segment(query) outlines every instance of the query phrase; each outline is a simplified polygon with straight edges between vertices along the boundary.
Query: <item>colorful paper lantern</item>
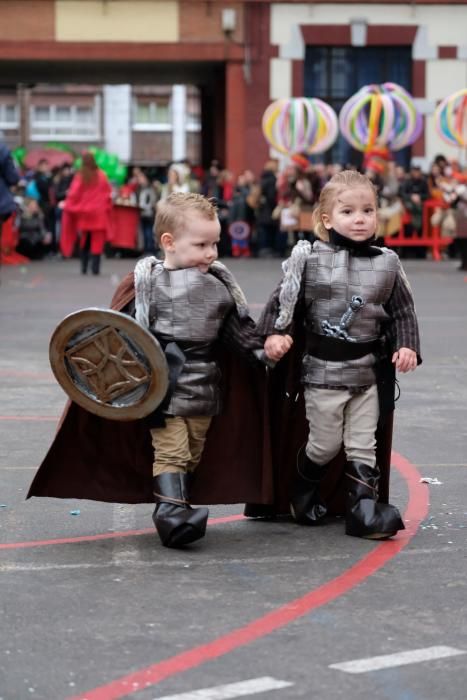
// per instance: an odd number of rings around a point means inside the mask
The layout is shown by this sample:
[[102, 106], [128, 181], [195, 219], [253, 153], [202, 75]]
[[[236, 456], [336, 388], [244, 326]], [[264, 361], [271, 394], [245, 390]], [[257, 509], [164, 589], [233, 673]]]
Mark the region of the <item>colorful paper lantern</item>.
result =
[[437, 107], [435, 113], [435, 128], [440, 137], [447, 143], [454, 146], [463, 147], [467, 147], [467, 88], [464, 88], [446, 97]]
[[338, 125], [336, 113], [329, 105], [320, 99], [314, 98], [298, 97], [300, 98], [280, 99], [270, 104], [263, 114], [262, 127], [265, 138], [273, 148], [281, 153], [288, 155], [299, 152], [305, 152], [309, 154], [325, 152], [334, 142], [338, 134]]
[[405, 89], [394, 83], [388, 82], [381, 85], [373, 84], [364, 86], [343, 105], [339, 115], [339, 125], [344, 138], [357, 150], [366, 151], [376, 145], [388, 147], [392, 151], [397, 151], [413, 143], [420, 136], [423, 126], [423, 120], [416, 108], [412, 97]]

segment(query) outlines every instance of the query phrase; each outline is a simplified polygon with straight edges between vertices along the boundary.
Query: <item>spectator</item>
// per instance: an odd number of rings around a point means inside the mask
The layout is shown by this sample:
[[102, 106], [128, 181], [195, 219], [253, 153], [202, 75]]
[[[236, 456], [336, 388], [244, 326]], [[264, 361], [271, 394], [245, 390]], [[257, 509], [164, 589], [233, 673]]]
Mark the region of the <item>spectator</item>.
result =
[[154, 234], [153, 232], [157, 200], [156, 191], [150, 183], [148, 178], [144, 172], [141, 172], [138, 178], [139, 182], [139, 186], [137, 194], [138, 198], [138, 205], [140, 209], [140, 214], [141, 226], [143, 234], [144, 248], [144, 253], [151, 255], [155, 254], [156, 250]]
[[312, 165], [306, 156], [299, 154], [292, 156], [292, 160], [296, 166], [296, 177], [289, 180], [290, 193], [289, 196], [298, 215], [298, 238], [313, 238], [313, 230], [312, 215], [319, 198], [322, 186], [321, 178], [315, 173]]
[[[405, 236], [408, 238], [412, 237], [414, 233], [416, 237], [422, 237], [423, 215], [423, 204], [428, 198], [429, 194], [427, 181], [423, 175], [420, 166], [412, 164], [408, 178], [402, 184], [400, 190], [400, 194], [404, 207], [409, 214], [411, 219], [409, 223], [405, 224]], [[422, 258], [426, 257], [426, 250], [422, 247], [413, 247], [412, 251], [407, 247], [407, 253], [412, 253], [415, 257]]]
[[202, 192], [207, 198], [213, 197], [217, 199], [221, 199], [219, 180], [220, 173], [219, 162], [216, 160], [212, 160], [208, 172], [206, 176], [203, 185]]
[[[4, 143], [0, 143], [0, 256], [1, 254], [1, 243], [2, 225], [11, 215], [16, 210], [16, 205], [13, 196], [9, 189], [19, 182], [19, 174], [15, 166], [10, 152], [8, 148]], [[3, 136], [0, 132], [0, 138]]]
[[33, 260], [38, 260], [43, 258], [51, 241], [51, 233], [47, 231], [44, 222], [44, 216], [36, 199], [25, 199], [23, 209], [18, 216], [16, 221], [16, 225], [19, 235], [19, 240], [16, 248], [17, 252]]
[[457, 186], [457, 199], [453, 204], [455, 213], [456, 223], [457, 248], [459, 252], [461, 263], [458, 269], [462, 271], [467, 271], [467, 175], [464, 175], [464, 181]]
[[63, 222], [61, 247], [64, 255], [72, 255], [74, 243], [77, 233], [80, 239], [81, 274], [87, 274], [89, 258], [91, 255], [91, 267], [93, 275], [98, 275], [100, 271], [100, 262], [105, 242], [110, 236], [111, 187], [104, 172], [98, 168], [92, 153], [87, 152], [83, 155], [81, 169], [75, 176], [65, 201], [61, 203], [63, 210]]
[[[260, 178], [259, 189], [259, 198], [255, 212], [256, 216], [258, 247], [258, 253], [260, 257], [272, 256], [276, 252], [285, 254], [284, 246], [278, 246], [278, 224], [277, 219], [273, 218], [273, 213], [277, 205], [277, 176], [276, 176], [278, 165], [277, 160], [271, 159], [266, 162]], [[277, 247], [281, 248], [280, 252]]]
[[55, 176], [54, 175], [52, 186], [55, 202], [55, 241], [58, 247], [59, 244], [61, 229], [62, 209], [59, 203], [64, 201], [72, 182], [74, 174], [70, 165], [65, 163]]
[[184, 168], [179, 166], [176, 164], [172, 164], [169, 169], [167, 175], [167, 182], [162, 187], [161, 199], [166, 199], [170, 194], [180, 192], [185, 193], [189, 193], [189, 185], [184, 179], [185, 172]]
[[394, 161], [389, 161], [386, 165], [385, 171], [382, 176], [382, 186], [379, 195], [379, 205], [380, 207], [378, 212], [380, 224], [379, 234], [383, 237], [396, 234], [400, 231], [403, 212], [403, 208], [402, 203], [399, 197], [399, 182], [397, 176], [396, 167]]
[[52, 176], [49, 161], [43, 158], [39, 161], [34, 175], [34, 179], [39, 196], [39, 205], [44, 215], [44, 222], [47, 230], [51, 232], [52, 236], [52, 241], [51, 246], [54, 253], [56, 250], [55, 225], [55, 208], [51, 198]]
[[229, 211], [229, 232], [231, 240], [231, 253], [233, 257], [251, 257], [251, 238], [253, 218], [253, 211], [248, 203], [248, 199], [250, 195], [250, 187], [244, 173], [238, 177]]

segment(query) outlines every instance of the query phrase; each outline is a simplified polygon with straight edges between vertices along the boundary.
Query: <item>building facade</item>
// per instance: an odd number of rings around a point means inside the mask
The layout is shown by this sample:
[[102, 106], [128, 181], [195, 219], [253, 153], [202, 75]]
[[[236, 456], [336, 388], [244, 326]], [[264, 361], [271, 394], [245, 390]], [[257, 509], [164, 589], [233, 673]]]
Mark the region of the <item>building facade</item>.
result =
[[171, 86], [91, 85], [67, 84], [63, 85], [45, 84], [40, 83], [33, 87], [20, 85], [13, 89], [0, 92], [0, 126], [6, 142], [13, 148], [18, 145], [24, 145], [28, 150], [54, 143], [64, 144], [78, 153], [90, 146], [99, 147], [117, 155], [123, 162], [146, 166], [151, 165], [164, 165], [173, 160], [189, 159], [198, 164], [201, 158], [200, 134], [201, 130], [200, 97], [196, 87], [180, 85]]
[[[439, 152], [459, 156], [436, 135], [432, 117], [438, 101], [467, 85], [467, 6], [464, 0], [441, 0], [376, 2], [320, 1], [309, 2], [252, 0], [77, 0], [15, 0], [0, 4], [1, 25], [9, 28], [0, 41], [0, 126], [11, 142], [16, 132], [19, 142], [49, 136], [52, 124], [56, 134], [51, 140], [59, 140], [60, 130], [69, 129], [77, 144], [87, 140], [140, 163], [189, 157], [206, 165], [214, 157], [235, 173], [249, 167], [258, 172], [270, 152], [261, 132], [261, 117], [269, 102], [280, 97], [313, 96], [329, 101], [336, 109], [357, 89], [370, 82], [399, 82], [411, 92], [424, 118], [425, 130], [410, 154], [425, 165]], [[344, 160], [346, 146], [341, 140], [329, 157]], [[55, 100], [45, 104], [38, 88], [46, 83]], [[67, 91], [75, 89], [76, 99], [66, 105]]]

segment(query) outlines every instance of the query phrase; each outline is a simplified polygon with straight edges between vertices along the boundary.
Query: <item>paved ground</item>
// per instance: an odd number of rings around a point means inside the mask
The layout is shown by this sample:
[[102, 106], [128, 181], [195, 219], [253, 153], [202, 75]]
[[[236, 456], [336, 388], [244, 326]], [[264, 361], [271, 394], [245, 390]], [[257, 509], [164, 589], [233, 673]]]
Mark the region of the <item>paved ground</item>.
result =
[[[289, 522], [260, 523], [230, 518], [242, 511], [241, 505], [210, 510], [214, 520], [204, 541], [184, 552], [162, 549], [152, 531], [149, 507], [47, 499], [24, 500], [28, 486], [52, 439], [65, 398], [49, 370], [47, 352], [49, 335], [64, 315], [81, 307], [107, 304], [115, 286], [134, 260], [106, 260], [101, 278], [79, 276], [77, 261], [49, 261], [1, 270], [0, 303], [0, 623], [0, 700], [83, 698], [105, 700], [116, 697], [202, 699], [236, 697], [301, 698], [417, 700], [462, 700], [466, 697], [467, 655], [434, 648], [442, 646], [467, 653], [467, 563], [466, 559], [467, 471], [467, 281], [452, 262], [408, 261], [406, 267], [414, 289], [422, 330], [424, 365], [412, 375], [401, 377], [402, 394], [397, 410], [392, 500], [407, 510], [407, 531], [393, 543], [372, 543], [344, 536], [342, 520], [335, 520], [317, 531], [301, 528]], [[279, 261], [232, 261], [231, 267], [246, 291], [255, 315], [279, 277]], [[371, 666], [357, 675], [331, 666], [338, 663], [395, 654], [382, 669]], [[420, 476], [437, 478], [442, 484], [427, 486], [419, 483]], [[422, 657], [399, 655], [423, 649]], [[188, 692], [216, 687], [215, 691], [193, 694]]]

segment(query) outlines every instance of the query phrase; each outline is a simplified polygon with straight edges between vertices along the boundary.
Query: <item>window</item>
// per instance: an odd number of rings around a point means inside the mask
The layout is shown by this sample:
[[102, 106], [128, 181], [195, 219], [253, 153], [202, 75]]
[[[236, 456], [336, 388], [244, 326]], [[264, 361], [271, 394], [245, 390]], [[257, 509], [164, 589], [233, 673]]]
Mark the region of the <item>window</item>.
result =
[[[307, 46], [306, 51], [305, 64], [304, 95], [319, 98], [331, 105], [338, 115], [343, 104], [364, 85], [374, 83], [395, 82], [411, 92], [411, 48], [403, 46], [391, 47], [325, 47]], [[334, 162], [359, 164], [363, 155], [354, 150], [340, 135], [334, 146], [323, 155], [327, 162]], [[402, 164], [407, 165], [410, 159], [410, 149], [406, 148], [395, 154], [396, 160]]]
[[171, 130], [172, 124], [170, 96], [162, 96], [160, 97], [147, 99], [143, 98], [137, 98], [134, 102], [133, 110], [134, 114], [133, 121], [133, 129], [141, 131], [162, 131]]
[[0, 104], [0, 127], [7, 129], [13, 129], [18, 128], [19, 124], [19, 110], [17, 104]]
[[187, 130], [192, 131], [201, 131], [201, 107], [200, 100], [198, 95], [187, 95], [186, 110], [186, 124]]
[[89, 106], [63, 105], [31, 106], [31, 140], [46, 140], [52, 137], [59, 137], [63, 140], [96, 140], [100, 138], [99, 119], [99, 101], [96, 96], [94, 104]]

